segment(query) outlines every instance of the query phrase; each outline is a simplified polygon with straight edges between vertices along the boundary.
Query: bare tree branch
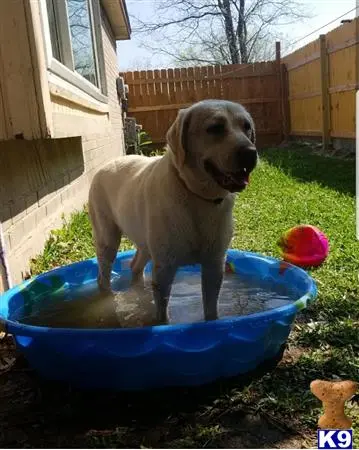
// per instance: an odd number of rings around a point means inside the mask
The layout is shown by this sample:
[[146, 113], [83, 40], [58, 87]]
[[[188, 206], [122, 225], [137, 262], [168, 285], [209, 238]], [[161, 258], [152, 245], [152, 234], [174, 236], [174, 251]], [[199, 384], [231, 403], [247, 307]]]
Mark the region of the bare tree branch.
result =
[[203, 13], [196, 16], [190, 16], [182, 18], [183, 19], [173, 20], [158, 24], [145, 24], [144, 22], [140, 22], [143, 26], [143, 28], [136, 31], [141, 32], [146, 32], [146, 33], [155, 31], [164, 28], [174, 25], [177, 25], [185, 23], [191, 21], [198, 21], [208, 16], [220, 16], [220, 14], [219, 13], [215, 13], [205, 12], [207, 13]]
[[[210, 64], [247, 63], [251, 61], [267, 59], [273, 52], [269, 48], [280, 35], [280, 26], [293, 23], [310, 16], [299, 0], [158, 0], [155, 4], [154, 17], [148, 21], [143, 20], [139, 17], [133, 18], [134, 24], [134, 34], [138, 36], [145, 36], [147, 41], [143, 46], [159, 54], [171, 56], [176, 64]], [[157, 45], [148, 44], [148, 40], [153, 40]]]

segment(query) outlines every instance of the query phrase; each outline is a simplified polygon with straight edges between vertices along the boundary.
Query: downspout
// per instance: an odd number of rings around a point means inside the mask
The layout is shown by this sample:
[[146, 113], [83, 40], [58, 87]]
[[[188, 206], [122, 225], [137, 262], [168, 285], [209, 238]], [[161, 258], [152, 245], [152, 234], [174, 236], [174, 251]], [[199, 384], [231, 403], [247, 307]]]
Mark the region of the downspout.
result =
[[5, 242], [3, 230], [1, 221], [0, 223], [0, 275], [2, 282], [5, 291], [11, 288], [12, 284], [11, 281], [9, 268], [6, 260], [5, 251]]

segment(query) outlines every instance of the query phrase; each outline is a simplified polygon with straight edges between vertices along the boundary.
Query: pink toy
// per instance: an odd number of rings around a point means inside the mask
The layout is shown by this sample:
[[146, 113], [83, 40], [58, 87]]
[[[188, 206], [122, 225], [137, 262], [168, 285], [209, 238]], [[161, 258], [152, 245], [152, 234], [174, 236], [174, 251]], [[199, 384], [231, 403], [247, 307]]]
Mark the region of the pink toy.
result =
[[329, 250], [329, 243], [327, 238], [324, 233], [314, 226], [308, 225], [298, 225], [285, 232], [278, 243], [282, 251], [282, 258], [286, 261], [301, 267], [319, 266], [327, 257]]

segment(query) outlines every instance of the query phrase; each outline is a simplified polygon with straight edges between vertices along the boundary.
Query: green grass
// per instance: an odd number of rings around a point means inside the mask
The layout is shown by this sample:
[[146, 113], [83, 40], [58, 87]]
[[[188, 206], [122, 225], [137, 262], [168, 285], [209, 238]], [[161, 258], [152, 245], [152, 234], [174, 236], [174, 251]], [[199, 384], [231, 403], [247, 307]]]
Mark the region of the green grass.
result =
[[[287, 357], [275, 371], [251, 383], [244, 389], [225, 386], [212, 406], [213, 410], [225, 411], [229, 408], [251, 408], [288, 426], [311, 439], [315, 437], [316, 424], [321, 410], [319, 401], [309, 391], [309, 383], [316, 378], [331, 379], [336, 377], [359, 381], [359, 243], [355, 238], [355, 161], [316, 155], [307, 150], [269, 149], [262, 154], [261, 163], [252, 176], [249, 188], [238, 197], [235, 207], [235, 230], [232, 247], [279, 256], [276, 243], [283, 231], [297, 224], [308, 223], [317, 226], [325, 232], [330, 242], [330, 253], [326, 262], [319, 268], [311, 271], [319, 290], [317, 301], [308, 309], [299, 314], [288, 343], [289, 349]], [[86, 210], [73, 215], [61, 230], [54, 231], [46, 245], [43, 253], [32, 261], [32, 272], [38, 273], [63, 264], [94, 256], [90, 226]], [[191, 431], [189, 437], [184, 433], [175, 439], [181, 444], [189, 438], [190, 446], [203, 441], [200, 427], [215, 440], [215, 434], [222, 435], [213, 423], [199, 424], [194, 428], [190, 423]], [[348, 412], [354, 420], [355, 440], [359, 443], [359, 405], [348, 405]], [[121, 248], [128, 248], [131, 244], [126, 240]]]
[[[67, 221], [64, 217], [62, 228], [51, 231], [50, 237], [45, 244], [43, 252], [35, 258], [31, 260], [31, 274], [35, 275], [54, 268], [74, 262], [80, 261], [84, 259], [95, 257], [95, 251], [93, 243], [92, 232], [91, 226], [86, 206], [82, 211], [75, 211]], [[123, 250], [133, 248], [133, 245], [124, 237], [121, 243], [120, 249]]]

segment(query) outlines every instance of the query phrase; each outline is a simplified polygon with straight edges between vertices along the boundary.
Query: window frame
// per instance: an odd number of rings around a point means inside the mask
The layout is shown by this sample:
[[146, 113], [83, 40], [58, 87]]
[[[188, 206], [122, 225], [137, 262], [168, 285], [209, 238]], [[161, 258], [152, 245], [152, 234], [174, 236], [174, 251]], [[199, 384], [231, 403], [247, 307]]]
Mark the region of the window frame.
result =
[[99, 88], [94, 84], [75, 71], [72, 51], [71, 34], [68, 18], [67, 7], [67, 2], [64, 0], [49, 0], [52, 4], [55, 17], [56, 34], [59, 38], [58, 46], [60, 50], [60, 56], [63, 62], [55, 58], [52, 51], [52, 45], [50, 28], [48, 16], [47, 0], [41, 0], [42, 21], [47, 65], [48, 70], [73, 85], [80, 89], [95, 99], [103, 103], [108, 103], [105, 67], [104, 52], [102, 41], [101, 12], [100, 0], [87, 0], [94, 53], [96, 75], [99, 82]]

